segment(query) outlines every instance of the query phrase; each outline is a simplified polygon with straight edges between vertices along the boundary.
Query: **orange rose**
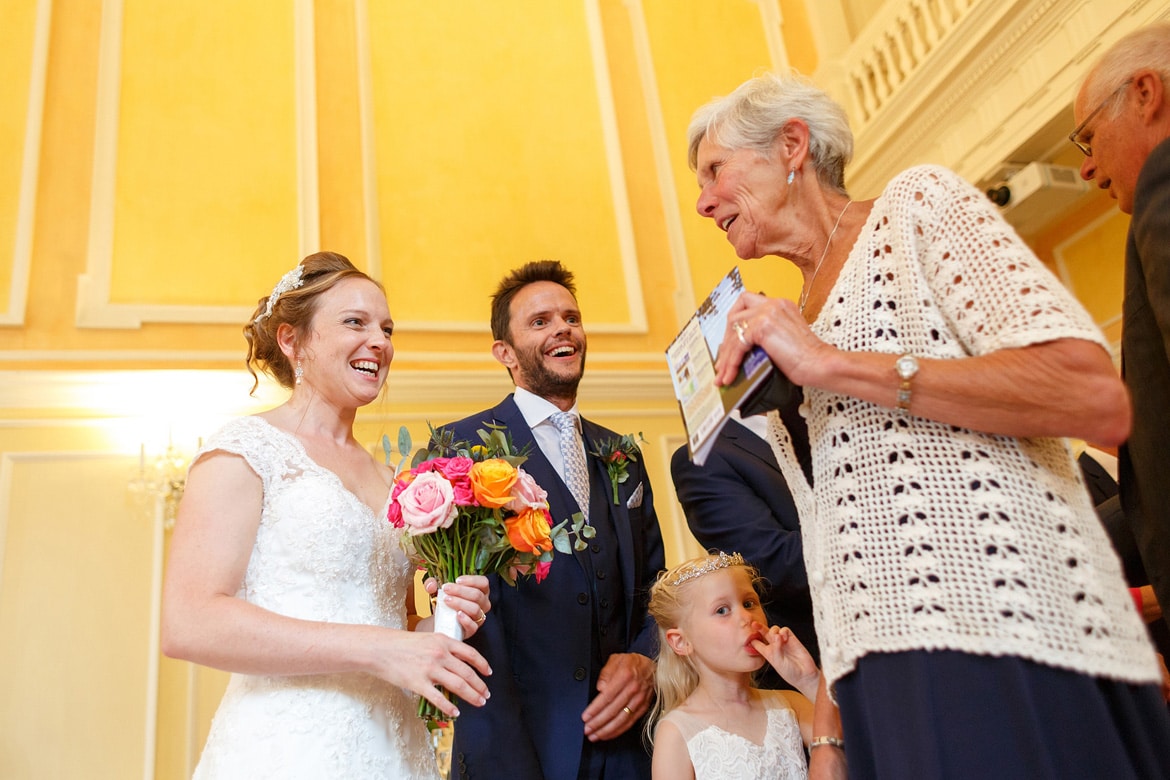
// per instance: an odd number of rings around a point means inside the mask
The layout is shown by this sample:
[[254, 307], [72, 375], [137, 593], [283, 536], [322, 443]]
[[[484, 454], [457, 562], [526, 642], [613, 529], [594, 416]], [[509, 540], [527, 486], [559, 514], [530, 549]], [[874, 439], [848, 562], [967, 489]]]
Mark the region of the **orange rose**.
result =
[[553, 549], [549, 535], [550, 531], [550, 524], [546, 510], [542, 509], [527, 508], [504, 521], [505, 528], [511, 545], [518, 551], [528, 553], [537, 553]]
[[472, 466], [469, 477], [475, 498], [481, 506], [496, 508], [503, 507], [512, 500], [511, 490], [517, 479], [517, 469], [503, 459], [495, 458], [476, 463]]

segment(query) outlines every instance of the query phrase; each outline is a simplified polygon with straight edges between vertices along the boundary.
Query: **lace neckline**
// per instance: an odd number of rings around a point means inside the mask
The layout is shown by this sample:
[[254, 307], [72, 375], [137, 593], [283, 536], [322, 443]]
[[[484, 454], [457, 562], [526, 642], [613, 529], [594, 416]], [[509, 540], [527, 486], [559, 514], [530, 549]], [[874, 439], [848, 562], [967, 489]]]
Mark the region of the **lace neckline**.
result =
[[356, 504], [362, 507], [373, 517], [385, 516], [389, 508], [391, 490], [388, 485], [386, 499], [379, 509], [372, 507], [346, 486], [343, 480], [335, 472], [320, 465], [309, 455], [303, 443], [293, 434], [273, 424], [263, 417], [252, 414], [251, 419], [257, 420], [263, 425], [275, 432], [293, 445], [301, 456], [318, 472], [324, 474], [337, 483], [341, 490], [352, 498]]

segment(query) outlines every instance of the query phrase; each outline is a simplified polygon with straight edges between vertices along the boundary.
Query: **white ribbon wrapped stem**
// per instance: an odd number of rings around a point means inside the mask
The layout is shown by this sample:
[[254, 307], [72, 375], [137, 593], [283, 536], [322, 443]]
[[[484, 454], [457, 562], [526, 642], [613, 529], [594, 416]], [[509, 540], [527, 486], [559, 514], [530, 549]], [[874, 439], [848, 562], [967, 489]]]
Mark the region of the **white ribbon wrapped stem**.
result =
[[448, 605], [444, 598], [440, 597], [435, 601], [434, 610], [434, 623], [433, 630], [460, 641], [464, 639], [463, 629], [457, 618], [458, 611]]

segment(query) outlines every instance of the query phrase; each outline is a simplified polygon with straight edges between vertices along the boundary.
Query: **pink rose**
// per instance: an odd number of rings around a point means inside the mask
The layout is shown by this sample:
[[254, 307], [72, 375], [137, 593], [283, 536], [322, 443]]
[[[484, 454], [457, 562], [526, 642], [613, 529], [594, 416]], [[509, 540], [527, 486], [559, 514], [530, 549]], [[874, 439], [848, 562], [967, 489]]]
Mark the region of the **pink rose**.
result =
[[403, 528], [405, 524], [402, 517], [401, 508], [397, 500], [399, 496], [415, 477], [414, 472], [406, 472], [402, 476], [395, 480], [391, 494], [391, 498], [387, 513], [387, 519], [395, 528]]
[[512, 500], [506, 505], [508, 510], [518, 513], [526, 509], [543, 509], [548, 507], [547, 492], [528, 474], [522, 469], [517, 469], [517, 479], [511, 490]]
[[460, 480], [467, 480], [471, 469], [475, 461], [467, 457], [453, 457], [436, 459], [437, 464], [436, 469], [446, 477], [453, 483]]
[[443, 475], [451, 483], [454, 490], [454, 501], [457, 506], [477, 506], [469, 477], [470, 471], [475, 462], [471, 458], [463, 457], [440, 457], [421, 462], [418, 467], [419, 472], [435, 471]]
[[449, 458], [439, 471], [451, 482], [454, 489], [455, 500], [456, 506], [473, 506], [477, 505], [469, 476], [471, 469], [475, 462], [470, 458], [462, 457]]
[[387, 515], [388, 521], [396, 528], [403, 528], [405, 524], [402, 517], [401, 509], [397, 501], [391, 501], [388, 508]]
[[454, 490], [450, 482], [439, 473], [434, 471], [419, 473], [402, 491], [398, 496], [396, 502], [400, 508], [402, 521], [414, 534], [429, 533], [439, 528], [448, 528], [458, 514], [458, 508], [454, 502]]
[[551, 567], [551, 561], [541, 561], [536, 564], [535, 579], [538, 584], [546, 578]]

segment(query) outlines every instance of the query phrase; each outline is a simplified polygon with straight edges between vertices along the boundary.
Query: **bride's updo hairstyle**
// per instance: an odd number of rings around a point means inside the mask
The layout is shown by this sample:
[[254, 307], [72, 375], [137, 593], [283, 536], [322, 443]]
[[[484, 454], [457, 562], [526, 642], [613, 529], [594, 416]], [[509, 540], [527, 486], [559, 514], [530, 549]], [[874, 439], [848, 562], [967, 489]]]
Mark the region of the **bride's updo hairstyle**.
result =
[[260, 298], [252, 317], [242, 329], [249, 346], [245, 364], [254, 379], [253, 394], [259, 383], [258, 371], [269, 374], [288, 390], [295, 386], [294, 368], [279, 346], [277, 335], [280, 326], [285, 323], [292, 327], [300, 343], [307, 341], [311, 331], [312, 319], [318, 307], [317, 298], [344, 279], [358, 277], [372, 282], [382, 289], [382, 285], [354, 266], [345, 256], [332, 252], [318, 252], [305, 257], [297, 267], [285, 274], [270, 293]]

